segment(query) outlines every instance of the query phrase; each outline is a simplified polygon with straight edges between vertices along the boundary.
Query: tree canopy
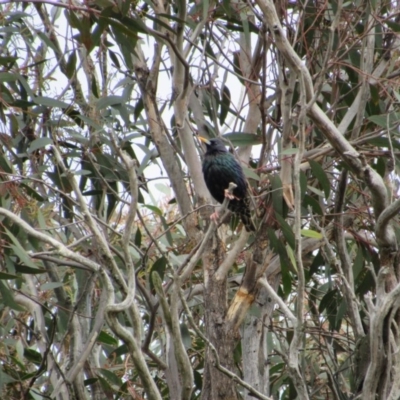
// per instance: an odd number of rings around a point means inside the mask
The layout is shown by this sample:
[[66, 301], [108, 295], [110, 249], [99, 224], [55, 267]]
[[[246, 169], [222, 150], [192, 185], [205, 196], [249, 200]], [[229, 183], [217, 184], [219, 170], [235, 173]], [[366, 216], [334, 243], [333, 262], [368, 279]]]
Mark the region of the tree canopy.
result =
[[[0, 0], [0, 14], [0, 382], [2, 399], [183, 399], [315, 399], [400, 399], [400, 329], [399, 178], [399, 57], [400, 5], [395, 1], [214, 1], [98, 0], [78, 2]], [[228, 212], [228, 198], [221, 206], [219, 223], [209, 222], [216, 205], [206, 187], [202, 171], [203, 147], [197, 137], [220, 137], [241, 165], [247, 178], [255, 232], [246, 232], [240, 219]]]

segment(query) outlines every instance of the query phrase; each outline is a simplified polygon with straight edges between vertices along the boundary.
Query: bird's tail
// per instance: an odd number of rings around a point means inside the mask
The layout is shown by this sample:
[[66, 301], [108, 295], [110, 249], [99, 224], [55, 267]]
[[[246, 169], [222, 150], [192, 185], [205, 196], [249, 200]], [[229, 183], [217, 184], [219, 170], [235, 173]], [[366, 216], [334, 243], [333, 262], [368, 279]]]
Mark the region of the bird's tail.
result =
[[250, 200], [249, 198], [239, 199], [233, 200], [231, 200], [228, 206], [229, 209], [233, 212], [240, 216], [241, 219], [245, 227], [246, 231], [251, 232], [251, 231], [255, 231], [256, 229], [253, 222], [251, 218], [250, 207]]
[[250, 213], [242, 213], [240, 216], [243, 223], [247, 232], [254, 232], [256, 229], [250, 215]]

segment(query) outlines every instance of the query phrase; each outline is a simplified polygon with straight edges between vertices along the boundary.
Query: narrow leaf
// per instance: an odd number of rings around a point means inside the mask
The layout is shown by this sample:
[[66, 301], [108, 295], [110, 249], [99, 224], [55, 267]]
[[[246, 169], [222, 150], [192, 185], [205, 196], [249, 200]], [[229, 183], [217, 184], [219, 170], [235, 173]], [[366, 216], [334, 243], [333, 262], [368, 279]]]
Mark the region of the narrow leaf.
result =
[[48, 137], [43, 137], [33, 140], [29, 147], [28, 152], [28, 153], [32, 153], [37, 150], [53, 143], [52, 139], [51, 139]]
[[69, 79], [71, 79], [74, 74], [76, 70], [76, 63], [77, 59], [76, 52], [73, 50], [69, 56], [66, 67], [66, 74]]
[[231, 101], [231, 97], [229, 88], [228, 87], [224, 85], [223, 89], [222, 90], [221, 100], [219, 120], [221, 125], [223, 125], [228, 114]]
[[254, 145], [262, 143], [262, 139], [261, 136], [252, 133], [232, 132], [224, 135], [223, 134], [223, 138], [225, 138], [229, 140], [234, 146], [247, 146]]
[[111, 95], [103, 98], [102, 98], [97, 102], [96, 107], [99, 111], [100, 110], [107, 107], [112, 106], [119, 104], [121, 104], [125, 101], [122, 96]]
[[118, 342], [114, 337], [110, 336], [107, 332], [103, 331], [101, 331], [98, 336], [97, 338], [97, 342], [103, 343], [108, 345], [117, 346], [118, 344]]
[[38, 96], [34, 98], [34, 102], [37, 104], [42, 105], [48, 107], [69, 108], [70, 104], [65, 102], [48, 97], [44, 96]]
[[243, 171], [247, 178], [257, 180], [255, 181], [259, 181], [260, 179], [260, 178], [253, 169], [245, 167], [243, 167]]
[[309, 160], [310, 165], [314, 176], [316, 177], [325, 193], [325, 198], [328, 199], [330, 194], [330, 182], [326, 174], [321, 165], [317, 162], [313, 160]]
[[301, 231], [302, 236], [308, 237], [310, 238], [321, 239], [323, 238], [322, 234], [313, 230], [303, 229]]
[[25, 309], [15, 302], [14, 298], [9, 288], [0, 280], [0, 293], [2, 298], [2, 302], [7, 306], [15, 310], [20, 311], [25, 311], [23, 310]]

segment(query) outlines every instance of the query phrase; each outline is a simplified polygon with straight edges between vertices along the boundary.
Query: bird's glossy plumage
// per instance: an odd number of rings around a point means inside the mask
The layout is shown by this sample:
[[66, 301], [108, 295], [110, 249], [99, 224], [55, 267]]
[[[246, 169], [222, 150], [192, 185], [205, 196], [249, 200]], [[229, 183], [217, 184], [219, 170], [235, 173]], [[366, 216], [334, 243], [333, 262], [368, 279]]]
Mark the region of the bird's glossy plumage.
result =
[[208, 140], [201, 138], [206, 145], [206, 152], [204, 156], [203, 167], [203, 171], [204, 177], [207, 187], [211, 194], [219, 203], [223, 203], [225, 196], [225, 191], [229, 186], [230, 181], [238, 185], [233, 191], [234, 199], [230, 200], [228, 205], [228, 209], [239, 215], [247, 231], [254, 231], [255, 227], [251, 219], [246, 179], [242, 167], [232, 154], [228, 152], [224, 144], [220, 138], [215, 138]]

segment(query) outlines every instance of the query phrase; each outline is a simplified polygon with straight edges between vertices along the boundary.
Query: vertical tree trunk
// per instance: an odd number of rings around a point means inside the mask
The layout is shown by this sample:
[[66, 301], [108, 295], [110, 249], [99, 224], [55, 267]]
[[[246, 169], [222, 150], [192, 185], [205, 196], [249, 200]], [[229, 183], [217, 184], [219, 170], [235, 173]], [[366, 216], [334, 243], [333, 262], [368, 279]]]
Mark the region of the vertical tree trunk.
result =
[[[225, 323], [228, 302], [227, 293], [227, 283], [226, 279], [219, 281], [215, 280], [215, 274], [225, 253], [222, 248], [220, 241], [216, 233], [213, 239], [212, 248], [211, 247], [203, 259], [204, 265], [204, 273], [205, 285], [204, 300], [206, 335], [218, 352], [220, 363], [230, 370], [234, 371], [234, 362], [233, 355], [238, 332], [228, 328], [228, 324]], [[220, 400], [224, 399], [237, 400], [236, 386], [231, 379], [219, 371], [214, 366], [215, 362], [215, 358], [209, 347], [206, 352], [205, 364], [203, 381], [202, 400]]]
[[[267, 339], [266, 336], [268, 332], [268, 320], [272, 314], [275, 303], [269, 297], [265, 288], [261, 288], [258, 293], [256, 302], [260, 308], [260, 316], [256, 317], [251, 315], [247, 316], [241, 328], [242, 336], [242, 353], [243, 379], [260, 392], [268, 396], [270, 384], [269, 378]], [[272, 285], [276, 291], [280, 281], [280, 276], [274, 276]], [[244, 400], [254, 400], [253, 395], [249, 393], [245, 393]]]

